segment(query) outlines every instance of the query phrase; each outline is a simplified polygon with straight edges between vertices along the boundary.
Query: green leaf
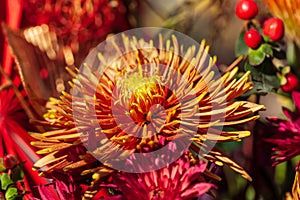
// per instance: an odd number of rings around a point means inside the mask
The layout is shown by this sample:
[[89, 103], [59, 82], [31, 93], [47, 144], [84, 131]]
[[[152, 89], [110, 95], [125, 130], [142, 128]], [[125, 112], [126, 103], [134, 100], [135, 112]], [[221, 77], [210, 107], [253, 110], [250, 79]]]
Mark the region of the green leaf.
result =
[[261, 33], [262, 36], [264, 41], [266, 42], [270, 42], [271, 41], [269, 36], [265, 36], [265, 35]]
[[281, 69], [281, 74], [284, 76], [291, 72], [291, 67], [290, 66], [286, 66]]
[[285, 85], [287, 82], [287, 80], [285, 76], [279, 75], [278, 77], [280, 81], [280, 85]]
[[258, 66], [258, 65], [262, 64], [266, 56], [266, 53], [263, 51], [262, 46], [264, 45], [262, 45], [257, 49], [250, 49], [249, 52], [249, 61], [250, 65], [254, 66]]
[[297, 62], [297, 58], [296, 47], [294, 43], [293, 42], [289, 42], [288, 44], [287, 42], [287, 51], [286, 53], [288, 62], [291, 66], [295, 66]]
[[261, 94], [265, 94], [269, 92], [272, 92], [280, 87], [280, 81], [278, 77], [277, 78], [277, 73], [276, 69], [272, 63], [270, 59], [266, 59], [260, 66], [256, 67], [252, 66], [248, 63], [245, 64], [245, 70], [247, 71], [251, 71], [252, 81], [256, 90], [257, 93]]
[[15, 182], [22, 181], [24, 177], [24, 172], [20, 166], [19, 165], [17, 166], [12, 170], [11, 179]]
[[283, 186], [287, 177], [286, 176], [287, 166], [287, 162], [285, 162], [278, 164], [275, 168], [275, 179], [278, 184], [282, 186], [282, 184]]
[[260, 46], [260, 47], [263, 52], [268, 56], [273, 56], [273, 50], [271, 45], [269, 44], [265, 44], [267, 43], [263, 44]]
[[4, 172], [6, 169], [4, 166], [3, 159], [4, 158], [0, 158], [0, 172]]
[[13, 181], [9, 178], [8, 173], [4, 173], [1, 177], [1, 186], [2, 190], [6, 190], [9, 185], [13, 184]]
[[245, 31], [242, 31], [240, 35], [239, 36], [238, 40], [236, 42], [235, 49], [235, 53], [237, 57], [242, 55], [246, 55], [248, 51], [249, 48], [248, 47], [245, 43], [244, 41], [244, 37]]
[[15, 200], [18, 196], [18, 192], [17, 188], [13, 187], [12, 187], [8, 188], [8, 189], [5, 194], [5, 196], [6, 200]]

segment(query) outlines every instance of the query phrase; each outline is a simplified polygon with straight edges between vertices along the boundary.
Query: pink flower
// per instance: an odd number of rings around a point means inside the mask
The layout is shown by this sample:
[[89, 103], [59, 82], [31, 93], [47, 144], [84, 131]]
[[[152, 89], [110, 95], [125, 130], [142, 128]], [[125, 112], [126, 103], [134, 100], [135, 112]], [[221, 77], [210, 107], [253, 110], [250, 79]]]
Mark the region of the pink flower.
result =
[[190, 163], [189, 157], [185, 155], [173, 163], [159, 170], [145, 173], [129, 173], [123, 172], [117, 173], [113, 175], [113, 180], [115, 183], [117, 190], [120, 190], [122, 194], [113, 198], [116, 199], [130, 199], [149, 200], [147, 199], [156, 200], [162, 199], [167, 200], [182, 200], [195, 198], [200, 196], [210, 190], [214, 185], [205, 181], [205, 172], [207, 164], [205, 162], [201, 161], [194, 165]]
[[289, 120], [285, 120], [279, 119], [275, 117], [269, 117], [268, 120], [276, 127], [276, 131], [275, 135], [271, 138], [266, 140], [276, 145], [273, 149], [275, 155], [271, 157], [276, 161], [272, 164], [275, 165], [288, 160], [300, 154], [300, 121], [300, 92], [293, 92], [292, 95], [296, 110], [293, 112], [286, 108], [282, 108], [285, 115]]

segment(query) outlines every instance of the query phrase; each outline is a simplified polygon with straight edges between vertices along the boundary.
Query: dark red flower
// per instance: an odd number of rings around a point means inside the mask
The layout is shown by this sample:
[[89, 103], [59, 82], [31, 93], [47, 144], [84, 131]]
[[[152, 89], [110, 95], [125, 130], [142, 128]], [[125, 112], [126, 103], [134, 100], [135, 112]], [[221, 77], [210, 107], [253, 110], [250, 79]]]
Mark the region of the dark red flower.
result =
[[293, 112], [287, 109], [288, 108], [283, 108], [283, 111], [288, 120], [279, 119], [276, 117], [269, 117], [268, 119], [276, 128], [276, 134], [271, 138], [266, 141], [276, 144], [274, 148], [273, 147], [274, 155], [272, 158], [274, 159], [274, 166], [282, 162], [289, 160], [294, 157], [300, 154], [300, 147], [299, 149], [300, 143], [300, 92], [292, 92], [292, 96], [296, 110]]
[[[50, 175], [52, 175], [53, 182], [51, 184], [38, 186], [38, 189], [41, 200], [77, 200], [81, 199], [81, 191], [82, 193], [81, 187], [75, 184], [75, 183], [71, 175], [60, 172], [54, 172]], [[37, 200], [40, 198], [32, 198], [32, 200]]]

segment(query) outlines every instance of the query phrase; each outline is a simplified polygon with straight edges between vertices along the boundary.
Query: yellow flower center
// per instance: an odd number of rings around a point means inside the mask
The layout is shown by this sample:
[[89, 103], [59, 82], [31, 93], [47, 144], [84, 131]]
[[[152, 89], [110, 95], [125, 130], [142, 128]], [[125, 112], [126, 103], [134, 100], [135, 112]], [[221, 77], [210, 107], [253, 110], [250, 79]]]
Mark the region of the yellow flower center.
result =
[[159, 79], [159, 77], [154, 75], [152, 76], [143, 75], [140, 69], [140, 71], [128, 76], [124, 79], [120, 81], [122, 93], [122, 97], [126, 100], [129, 113], [128, 113], [134, 122], [139, 125], [146, 125], [150, 123], [154, 113], [158, 113], [162, 108], [165, 96], [165, 92], [163, 87]]

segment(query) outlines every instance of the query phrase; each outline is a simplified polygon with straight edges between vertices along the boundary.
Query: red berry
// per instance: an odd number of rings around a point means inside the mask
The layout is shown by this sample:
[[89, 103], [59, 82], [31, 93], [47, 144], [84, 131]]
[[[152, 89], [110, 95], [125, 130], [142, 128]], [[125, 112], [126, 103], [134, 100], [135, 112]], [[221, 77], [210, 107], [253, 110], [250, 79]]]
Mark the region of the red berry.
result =
[[244, 40], [247, 46], [253, 49], [255, 49], [259, 47], [262, 42], [262, 38], [260, 34], [257, 30], [253, 29], [251, 29], [247, 31], [244, 36]]
[[264, 22], [263, 27], [263, 33], [265, 36], [269, 36], [272, 41], [277, 41], [282, 39], [284, 35], [284, 26], [283, 21], [277, 18], [270, 18]]
[[17, 165], [18, 161], [18, 159], [14, 156], [10, 154], [9, 154], [5, 156], [3, 160], [4, 167], [7, 169], [11, 169]]
[[291, 73], [290, 73], [288, 74], [287, 74], [285, 78], [286, 78], [287, 81], [286, 84], [281, 86], [281, 88], [283, 91], [288, 93], [293, 91], [297, 89], [298, 89], [298, 84], [299, 82], [297, 77], [295, 77], [297, 76]]
[[236, 14], [240, 19], [245, 20], [250, 20], [254, 18], [258, 13], [258, 7], [255, 1], [251, 0], [239, 0], [236, 6]]

